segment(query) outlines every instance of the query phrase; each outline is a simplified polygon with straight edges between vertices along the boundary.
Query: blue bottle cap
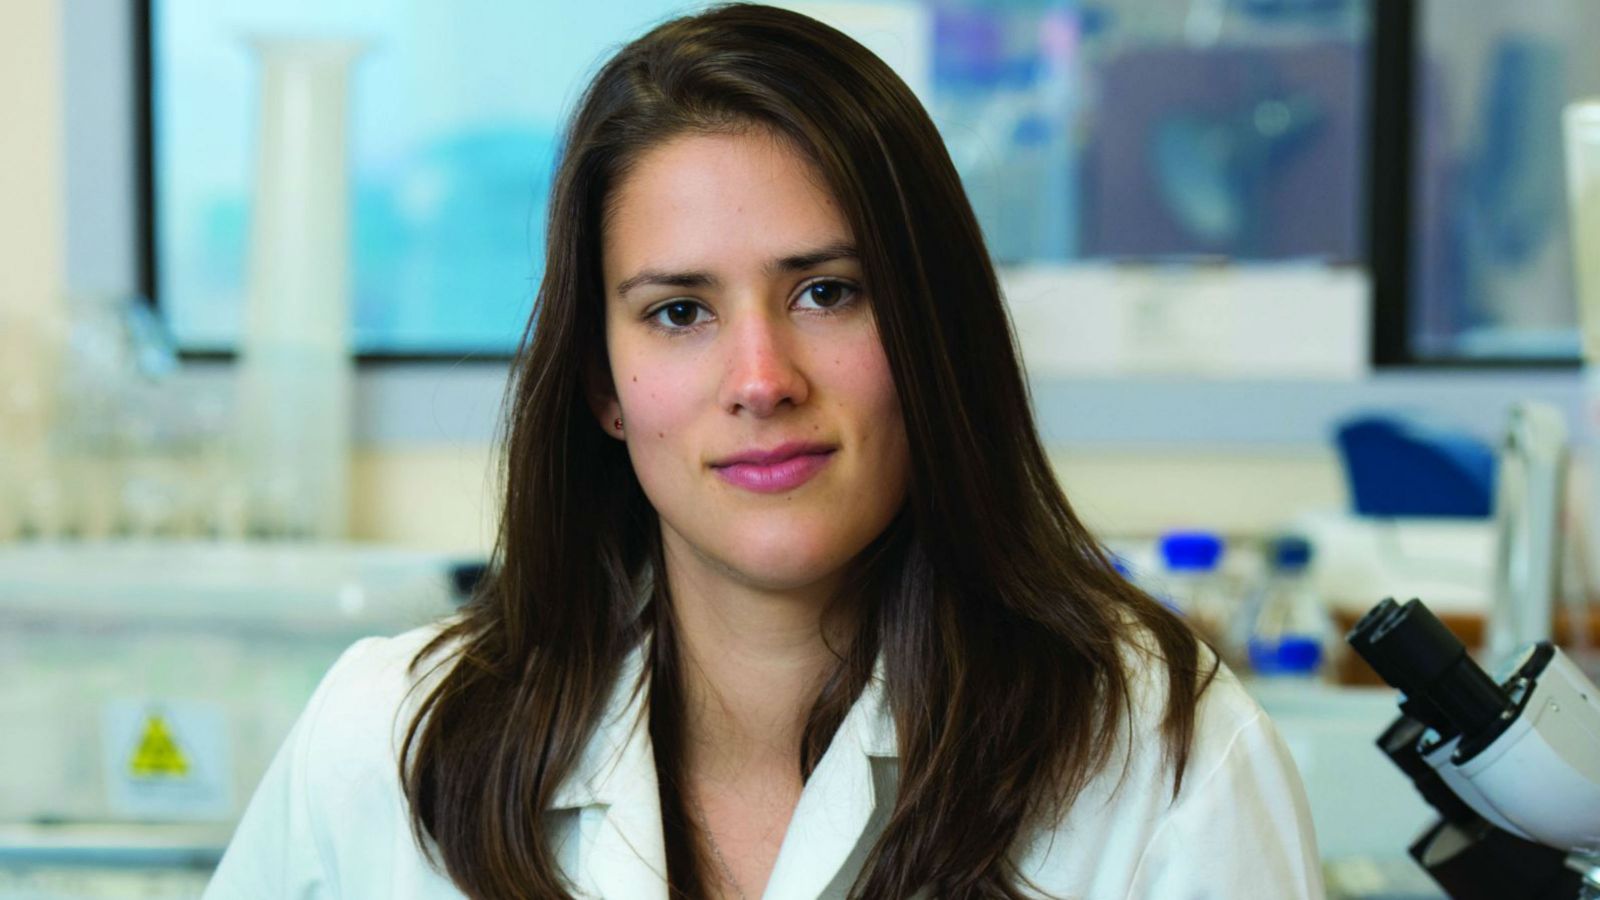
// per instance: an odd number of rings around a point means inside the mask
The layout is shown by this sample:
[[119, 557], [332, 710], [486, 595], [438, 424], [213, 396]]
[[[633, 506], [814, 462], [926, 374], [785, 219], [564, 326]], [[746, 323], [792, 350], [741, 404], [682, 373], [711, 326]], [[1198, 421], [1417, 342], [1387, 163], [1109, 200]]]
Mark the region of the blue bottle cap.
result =
[[1312, 547], [1310, 541], [1298, 535], [1286, 535], [1278, 538], [1271, 542], [1270, 549], [1271, 564], [1273, 568], [1294, 570], [1303, 569], [1309, 565], [1312, 555]]
[[1250, 638], [1248, 642], [1248, 655], [1251, 666], [1257, 673], [1264, 675], [1289, 674], [1309, 674], [1316, 671], [1322, 660], [1322, 647], [1320, 642], [1311, 637], [1290, 634], [1277, 638]]
[[1215, 568], [1222, 553], [1223, 543], [1220, 537], [1212, 533], [1200, 531], [1181, 531], [1165, 533], [1160, 539], [1159, 551], [1168, 570], [1189, 571], [1205, 571]]

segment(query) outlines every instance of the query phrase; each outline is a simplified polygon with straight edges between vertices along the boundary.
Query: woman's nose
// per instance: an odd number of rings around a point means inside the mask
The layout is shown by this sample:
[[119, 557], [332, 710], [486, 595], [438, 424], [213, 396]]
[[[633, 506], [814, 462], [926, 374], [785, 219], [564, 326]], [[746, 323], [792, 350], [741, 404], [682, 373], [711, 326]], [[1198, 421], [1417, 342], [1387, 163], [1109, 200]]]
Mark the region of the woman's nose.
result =
[[784, 320], [761, 315], [747, 316], [724, 333], [727, 339], [727, 372], [723, 385], [722, 406], [731, 413], [747, 412], [759, 417], [770, 416], [786, 402], [793, 407], [804, 403], [808, 394], [808, 385], [791, 344], [792, 335], [786, 331]]

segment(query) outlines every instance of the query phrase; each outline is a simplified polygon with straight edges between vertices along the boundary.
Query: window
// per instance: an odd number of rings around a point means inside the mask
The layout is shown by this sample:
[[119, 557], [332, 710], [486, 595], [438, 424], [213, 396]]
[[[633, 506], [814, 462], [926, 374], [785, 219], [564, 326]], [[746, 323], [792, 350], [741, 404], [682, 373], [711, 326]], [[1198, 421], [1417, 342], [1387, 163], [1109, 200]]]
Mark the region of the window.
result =
[[1515, 4], [1483, 0], [1423, 0], [1417, 7], [1414, 43], [1413, 181], [1407, 333], [1410, 355], [1421, 362], [1477, 362], [1499, 360], [1574, 361], [1579, 349], [1561, 123], [1562, 108], [1575, 98], [1600, 94], [1600, 55], [1594, 52], [1595, 35], [1600, 33], [1600, 6], [1588, 0], [1534, 0]]
[[935, 110], [997, 258], [1003, 261], [1098, 258], [1146, 260], [1203, 257], [1250, 261], [1312, 258], [1347, 262], [1360, 256], [1363, 171], [1365, 5], [1357, 2], [1119, 2], [1088, 5], [973, 5], [938, 11]]
[[[1350, 263], [1363, 257], [1367, 3], [1362, 0], [1119, 0], [1022, 3], [930, 1], [796, 4], [834, 22], [885, 53], [923, 98], [941, 128], [998, 261], [1017, 264], [1123, 260]], [[579, 5], [305, 0], [153, 0], [150, 11], [153, 211], [151, 288], [181, 347], [191, 352], [230, 351], [239, 333], [250, 222], [256, 77], [248, 36], [285, 33], [353, 35], [368, 41], [351, 86], [352, 296], [355, 347], [368, 355], [504, 355], [514, 348], [539, 283], [544, 205], [562, 122], [585, 78], [610, 49], [687, 5], [663, 0], [597, 0]]]
[[521, 333], [539, 275], [542, 212], [560, 121], [582, 76], [621, 35], [639, 30], [666, 11], [666, 3], [600, 1], [586, 4], [414, 3], [385, 0], [331, 4], [310, 0], [214, 3], [209, 0], [158, 0], [152, 4], [155, 261], [158, 300], [181, 347], [201, 351], [229, 350], [239, 334], [248, 250], [257, 74], [248, 41], [252, 35], [312, 34], [358, 37], [368, 45], [351, 78], [350, 160], [353, 336], [358, 352], [381, 354], [505, 354]]

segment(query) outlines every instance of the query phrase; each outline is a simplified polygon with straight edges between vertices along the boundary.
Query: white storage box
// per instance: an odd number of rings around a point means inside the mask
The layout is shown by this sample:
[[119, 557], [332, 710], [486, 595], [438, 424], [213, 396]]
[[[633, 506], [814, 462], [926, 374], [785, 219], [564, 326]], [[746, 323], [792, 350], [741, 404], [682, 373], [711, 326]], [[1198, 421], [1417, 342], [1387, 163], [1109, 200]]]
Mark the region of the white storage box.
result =
[[320, 677], [347, 646], [364, 635], [394, 634], [448, 614], [452, 608], [447, 558], [388, 550], [324, 545], [196, 543], [0, 544], [0, 826], [166, 823], [212, 826], [224, 839]]

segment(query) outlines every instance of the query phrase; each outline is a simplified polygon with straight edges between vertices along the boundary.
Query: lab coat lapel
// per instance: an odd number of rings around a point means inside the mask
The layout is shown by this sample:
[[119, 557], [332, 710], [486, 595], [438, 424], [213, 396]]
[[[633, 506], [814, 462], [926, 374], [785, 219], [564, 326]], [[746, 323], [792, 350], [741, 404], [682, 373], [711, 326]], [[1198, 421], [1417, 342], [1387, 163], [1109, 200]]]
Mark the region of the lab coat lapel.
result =
[[[643, 648], [635, 648], [622, 668], [605, 717], [586, 748], [578, 767], [557, 792], [552, 809], [601, 808], [605, 813], [590, 846], [581, 855], [579, 884], [605, 900], [667, 900], [667, 872], [657, 776], [648, 728], [646, 690], [633, 691], [645, 662]], [[896, 736], [883, 691], [883, 663], [880, 657], [871, 680], [845, 718], [801, 794], [764, 895], [764, 900], [814, 900], [839, 894], [841, 871], [847, 863], [860, 865], [859, 846], [867, 835], [874, 811], [893, 803], [892, 789], [874, 783], [873, 758], [893, 760], [897, 754]]]
[[609, 801], [593, 845], [584, 864], [600, 898], [639, 898], [643, 900], [664, 900], [667, 896], [667, 872], [657, 778], [645, 717], [641, 716], [624, 745], [618, 766], [602, 789], [602, 796]]
[[[862, 856], [856, 852], [863, 839], [877, 839], [866, 832], [878, 804], [893, 804], [893, 796], [879, 797], [873, 775], [873, 757], [892, 758], [897, 754], [894, 730], [883, 695], [882, 664], [881, 656], [871, 681], [850, 710], [802, 791], [765, 891], [763, 900], [812, 900], [823, 897], [843, 896], [839, 876], [847, 861], [859, 866]], [[855, 878], [852, 872], [843, 884], [844, 888]]]
[[581, 854], [579, 884], [602, 898], [664, 900], [667, 896], [667, 873], [657, 777], [648, 727], [646, 689], [634, 690], [645, 661], [643, 647], [634, 647], [621, 669], [605, 717], [588, 743], [578, 768], [557, 791], [551, 809], [599, 808], [605, 812], [591, 843]]

